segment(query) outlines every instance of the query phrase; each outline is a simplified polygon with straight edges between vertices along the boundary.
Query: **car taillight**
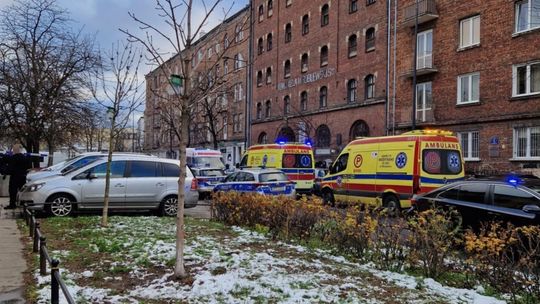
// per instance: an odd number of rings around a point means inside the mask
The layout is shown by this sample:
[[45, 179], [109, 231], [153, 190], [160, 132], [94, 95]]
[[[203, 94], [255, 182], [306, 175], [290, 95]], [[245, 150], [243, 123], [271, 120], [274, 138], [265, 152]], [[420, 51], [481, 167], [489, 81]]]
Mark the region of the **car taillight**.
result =
[[190, 189], [193, 190], [197, 190], [198, 186], [198, 182], [196, 178], [193, 178], [191, 182], [191, 186]]

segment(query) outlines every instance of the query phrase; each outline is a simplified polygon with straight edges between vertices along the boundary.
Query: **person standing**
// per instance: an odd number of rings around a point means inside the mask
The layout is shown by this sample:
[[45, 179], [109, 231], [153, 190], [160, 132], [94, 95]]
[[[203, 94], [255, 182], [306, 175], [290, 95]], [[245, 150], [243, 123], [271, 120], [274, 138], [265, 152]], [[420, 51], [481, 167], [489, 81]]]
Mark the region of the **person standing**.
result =
[[10, 175], [9, 186], [9, 194], [10, 198], [9, 205], [3, 209], [16, 209], [16, 198], [18, 192], [26, 182], [26, 176], [28, 171], [31, 167], [30, 160], [26, 156], [21, 153], [22, 148], [20, 144], [15, 144], [12, 149], [12, 154], [7, 160], [7, 174]]

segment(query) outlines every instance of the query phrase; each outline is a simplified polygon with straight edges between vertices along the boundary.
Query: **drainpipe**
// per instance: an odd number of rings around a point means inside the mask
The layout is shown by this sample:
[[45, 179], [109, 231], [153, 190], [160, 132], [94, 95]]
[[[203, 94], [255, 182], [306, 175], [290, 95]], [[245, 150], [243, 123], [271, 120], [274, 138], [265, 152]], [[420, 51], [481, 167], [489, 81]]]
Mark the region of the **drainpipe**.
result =
[[391, 39], [391, 4], [392, 0], [387, 0], [387, 54], [386, 73], [386, 77], [385, 82], [386, 80], [385, 113], [385, 135], [389, 135], [389, 98], [390, 84], [389, 80], [390, 68], [390, 53], [391, 43], [390, 45]]
[[[246, 99], [246, 107], [245, 114], [246, 112], [245, 125], [245, 145], [244, 150], [247, 150], [251, 143], [251, 117], [252, 91], [252, 86], [253, 56], [253, 31], [254, 18], [253, 7], [253, 0], [250, 0], [249, 9], [250, 12], [249, 17], [249, 26], [248, 53], [248, 67], [246, 75]], [[240, 159], [242, 156], [240, 154]]]
[[417, 96], [416, 92], [417, 78], [417, 59], [418, 53], [417, 55], [418, 47], [418, 39], [417, 41], [418, 35], [418, 0], [415, 0], [415, 16], [414, 39], [414, 45], [415, 43], [414, 51], [413, 74], [413, 87], [412, 114], [412, 130], [415, 130], [416, 126], [416, 102]]

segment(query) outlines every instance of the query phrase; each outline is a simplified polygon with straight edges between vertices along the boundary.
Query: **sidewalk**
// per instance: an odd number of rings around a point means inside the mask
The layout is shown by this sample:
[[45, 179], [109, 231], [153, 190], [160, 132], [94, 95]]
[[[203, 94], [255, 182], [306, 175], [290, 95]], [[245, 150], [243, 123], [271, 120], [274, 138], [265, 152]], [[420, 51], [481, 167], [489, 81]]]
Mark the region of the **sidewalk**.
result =
[[21, 209], [15, 211], [11, 210], [4, 210], [3, 207], [8, 205], [9, 199], [6, 197], [0, 197], [0, 238], [1, 242], [0, 257], [0, 303], [25, 303], [23, 296], [24, 288], [23, 273], [26, 269], [26, 262], [23, 256], [23, 245], [20, 241], [21, 235], [17, 227], [15, 219]]

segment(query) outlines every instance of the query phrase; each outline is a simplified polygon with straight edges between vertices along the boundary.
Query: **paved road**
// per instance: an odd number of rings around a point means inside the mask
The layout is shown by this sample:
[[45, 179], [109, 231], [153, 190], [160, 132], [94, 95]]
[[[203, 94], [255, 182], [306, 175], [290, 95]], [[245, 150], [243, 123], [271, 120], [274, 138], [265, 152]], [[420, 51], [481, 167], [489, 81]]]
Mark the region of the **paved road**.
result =
[[3, 207], [8, 205], [8, 198], [4, 197], [0, 197], [0, 238], [1, 242], [0, 257], [0, 303], [24, 303], [23, 294], [24, 290], [23, 273], [26, 269], [26, 262], [23, 257], [24, 246], [20, 241], [21, 235], [17, 227], [15, 219], [19, 211], [8, 210], [4, 210]]
[[211, 218], [210, 207], [210, 202], [205, 200], [200, 200], [202, 201], [199, 201], [197, 206], [193, 208], [186, 208], [185, 210], [185, 214], [196, 218], [204, 218], [208, 219]]

